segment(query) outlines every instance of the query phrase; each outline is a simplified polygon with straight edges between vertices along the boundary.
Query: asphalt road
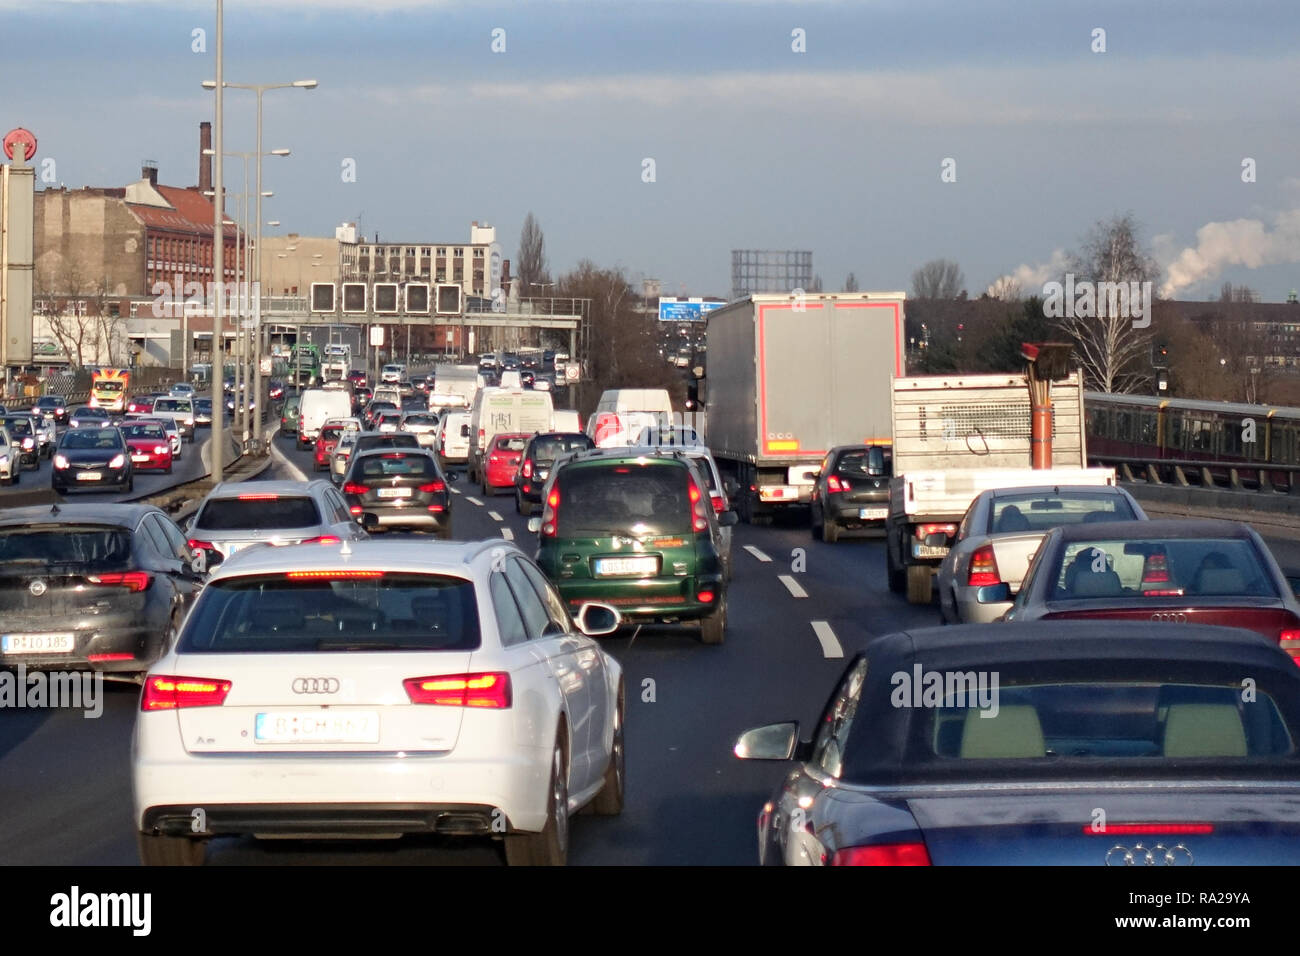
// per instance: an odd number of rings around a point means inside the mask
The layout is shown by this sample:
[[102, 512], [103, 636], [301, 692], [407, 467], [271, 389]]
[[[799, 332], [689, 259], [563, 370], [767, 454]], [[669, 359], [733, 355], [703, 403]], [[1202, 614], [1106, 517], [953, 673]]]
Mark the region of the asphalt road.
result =
[[[844, 538], [833, 546], [812, 539], [805, 525], [734, 528], [735, 575], [729, 595], [729, 628], [725, 645], [706, 648], [688, 633], [674, 628], [647, 628], [606, 640], [606, 647], [624, 664], [627, 683], [627, 807], [619, 818], [580, 817], [573, 822], [570, 861], [574, 864], [753, 864], [756, 860], [755, 815], [782, 775], [781, 764], [742, 763], [730, 755], [735, 736], [749, 726], [791, 718], [812, 724], [847, 659], [874, 636], [900, 628], [938, 624], [937, 607], [913, 607], [886, 588], [883, 546], [878, 538]], [[87, 721], [79, 711], [0, 710], [0, 864], [132, 864], [136, 862], [128, 766], [130, 736], [138, 695], [134, 688], [108, 686], [102, 717]], [[261, 841], [231, 838], [214, 841], [208, 860], [214, 865], [287, 864], [500, 865], [500, 855], [490, 842], [454, 843], [433, 839], [372, 842]], [[534, 542], [508, 496], [486, 499], [464, 481], [454, 484], [453, 523], [457, 539], [512, 538], [531, 554]], [[276, 441], [282, 457], [263, 478], [312, 478], [310, 452], [297, 452], [291, 440]], [[1297, 541], [1274, 541], [1280, 556], [1300, 557]]]

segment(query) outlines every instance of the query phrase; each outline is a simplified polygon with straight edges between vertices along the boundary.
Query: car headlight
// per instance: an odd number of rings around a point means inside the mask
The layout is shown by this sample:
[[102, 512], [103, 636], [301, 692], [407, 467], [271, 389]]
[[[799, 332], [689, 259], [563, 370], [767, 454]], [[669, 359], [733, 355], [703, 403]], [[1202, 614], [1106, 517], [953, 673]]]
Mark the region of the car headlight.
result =
[[54, 467], [58, 469], [65, 469], [69, 467], [69, 463], [67, 458], [60, 454], [56, 454], [53, 459]]
[[112, 459], [109, 463], [109, 467], [114, 469], [122, 467], [125, 463], [126, 460], [124, 455], [119, 454]]
[[154, 447], [153, 453], [156, 455], [161, 455], [165, 453], [169, 450], [169, 446], [159, 445]]

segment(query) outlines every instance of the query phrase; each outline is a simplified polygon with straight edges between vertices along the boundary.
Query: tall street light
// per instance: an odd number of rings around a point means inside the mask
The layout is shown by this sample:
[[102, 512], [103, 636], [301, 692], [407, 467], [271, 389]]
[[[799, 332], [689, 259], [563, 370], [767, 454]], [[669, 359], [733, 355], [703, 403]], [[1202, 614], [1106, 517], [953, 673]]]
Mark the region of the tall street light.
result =
[[[213, 88], [220, 86], [255, 91], [257, 100], [257, 139], [256, 152], [258, 156], [256, 179], [256, 189], [259, 197], [257, 204], [257, 232], [256, 239], [257, 257], [254, 292], [254, 324], [259, 345], [259, 357], [255, 371], [256, 391], [260, 399], [261, 387], [260, 347], [261, 335], [261, 299], [260, 295], [261, 267], [262, 213], [260, 200], [262, 189], [262, 169], [261, 158], [263, 154], [262, 133], [263, 126], [262, 95], [267, 90], [292, 88], [315, 89], [319, 83], [313, 79], [276, 84], [252, 84], [224, 83], [219, 72], [217, 79], [211, 82]], [[261, 439], [261, 414], [254, 416], [256, 438]]]
[[216, 0], [216, 48], [215, 52], [216, 78], [213, 87], [215, 94], [214, 136], [215, 166], [213, 183], [214, 191], [214, 225], [213, 272], [214, 284], [212, 350], [212, 364], [213, 438], [210, 442], [211, 475], [218, 482], [224, 478], [224, 397], [223, 390], [224, 378], [223, 363], [216, 351], [224, 330], [222, 299], [224, 284], [224, 195], [222, 150], [223, 144], [223, 101], [224, 97], [223, 60], [224, 9], [222, 0]]

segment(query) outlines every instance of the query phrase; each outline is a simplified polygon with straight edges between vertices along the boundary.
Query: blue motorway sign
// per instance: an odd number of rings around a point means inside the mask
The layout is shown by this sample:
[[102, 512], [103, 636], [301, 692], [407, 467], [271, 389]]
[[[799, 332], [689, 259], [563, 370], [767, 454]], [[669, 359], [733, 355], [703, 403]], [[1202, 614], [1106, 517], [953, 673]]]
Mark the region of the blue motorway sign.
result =
[[660, 298], [658, 306], [659, 310], [658, 319], [662, 321], [674, 321], [678, 322], [697, 321], [703, 321], [707, 312], [714, 310], [726, 304], [722, 302], [707, 302], [697, 299], [682, 301]]

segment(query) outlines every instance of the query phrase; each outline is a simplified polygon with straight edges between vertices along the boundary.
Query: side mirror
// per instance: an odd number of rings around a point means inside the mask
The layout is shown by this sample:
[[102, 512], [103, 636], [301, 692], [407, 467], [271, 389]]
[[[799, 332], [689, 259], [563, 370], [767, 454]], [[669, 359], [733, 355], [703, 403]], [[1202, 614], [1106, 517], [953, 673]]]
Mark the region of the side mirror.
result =
[[799, 724], [795, 722], [783, 722], [751, 729], [741, 734], [736, 741], [733, 752], [739, 759], [766, 760], [789, 760], [794, 759], [798, 750], [799, 738]]
[[739, 522], [739, 516], [737, 512], [733, 510], [728, 510], [719, 514], [718, 518], [721, 526], [726, 527], [736, 526]]
[[978, 603], [985, 604], [1004, 603], [1011, 600], [1010, 584], [1003, 582], [998, 584], [981, 586], [976, 591], [976, 598]]
[[200, 577], [205, 576], [218, 566], [223, 563], [224, 558], [220, 552], [214, 549], [206, 549], [198, 548], [192, 550], [190, 559], [183, 564], [187, 570]]
[[619, 626], [621, 622], [621, 615], [615, 608], [607, 604], [596, 602], [587, 602], [581, 606], [575, 618], [575, 622], [581, 631], [588, 636], [603, 636], [613, 633]]
[[533, 516], [528, 519], [527, 527], [530, 532], [535, 533], [540, 532], [542, 521], [540, 516]]

